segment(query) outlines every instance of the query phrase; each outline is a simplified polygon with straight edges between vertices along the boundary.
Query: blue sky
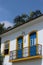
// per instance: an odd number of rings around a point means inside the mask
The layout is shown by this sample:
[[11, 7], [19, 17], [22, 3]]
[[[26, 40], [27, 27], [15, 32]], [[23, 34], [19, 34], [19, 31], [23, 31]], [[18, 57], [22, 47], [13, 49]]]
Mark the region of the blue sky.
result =
[[40, 9], [43, 14], [43, 0], [0, 0], [0, 23], [4, 23], [3, 22], [6, 24], [4, 25], [8, 27], [10, 24], [12, 27], [13, 23], [13, 19], [18, 15], [20, 15], [24, 13], [28, 14], [32, 11], [35, 11], [39, 9], [39, 11]]

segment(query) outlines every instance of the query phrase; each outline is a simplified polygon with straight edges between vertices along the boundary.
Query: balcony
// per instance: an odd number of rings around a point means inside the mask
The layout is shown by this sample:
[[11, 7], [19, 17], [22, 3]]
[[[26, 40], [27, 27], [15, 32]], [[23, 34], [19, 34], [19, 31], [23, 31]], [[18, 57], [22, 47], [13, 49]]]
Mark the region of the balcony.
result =
[[[31, 47], [26, 47], [22, 49], [18, 50], [10, 51], [10, 55], [9, 60], [11, 62], [21, 61], [26, 60], [37, 59], [42, 58], [42, 46], [38, 44], [39, 45], [35, 45]], [[21, 55], [20, 52], [18, 55], [18, 51], [22, 50], [20, 51], [22, 51]]]

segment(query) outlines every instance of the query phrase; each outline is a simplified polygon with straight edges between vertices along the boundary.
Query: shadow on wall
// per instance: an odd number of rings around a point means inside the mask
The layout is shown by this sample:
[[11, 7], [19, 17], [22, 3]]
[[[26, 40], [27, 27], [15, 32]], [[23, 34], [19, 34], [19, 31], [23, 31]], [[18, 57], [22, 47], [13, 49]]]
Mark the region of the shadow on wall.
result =
[[29, 60], [25, 61], [17, 62], [12, 63], [12, 65], [42, 65], [42, 59], [37, 59], [33, 60]]

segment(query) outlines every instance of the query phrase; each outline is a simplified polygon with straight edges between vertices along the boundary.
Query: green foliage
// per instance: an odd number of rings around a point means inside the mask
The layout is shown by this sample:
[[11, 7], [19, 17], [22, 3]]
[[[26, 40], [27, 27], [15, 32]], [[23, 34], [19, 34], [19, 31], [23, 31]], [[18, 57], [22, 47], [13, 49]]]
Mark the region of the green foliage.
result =
[[31, 12], [30, 14], [30, 18], [35, 18], [36, 17], [36, 13], [35, 12]]
[[42, 14], [40, 10], [36, 10], [36, 12], [35, 12], [37, 16], [40, 16]]
[[30, 13], [30, 17], [33, 18], [34, 18], [41, 15], [42, 14], [40, 10], [36, 10], [34, 13], [33, 11]]
[[15, 25], [18, 25], [24, 23], [25, 21], [21, 16], [17, 16], [14, 20]]
[[2, 65], [4, 57], [0, 54], [0, 65]]
[[4, 26], [4, 22], [2, 25], [0, 22], [0, 34], [4, 32], [6, 29]]
[[29, 16], [27, 14], [22, 14], [21, 16], [23, 20], [24, 18], [25, 23], [26, 22]]
[[15, 17], [14, 21], [16, 27], [17, 26], [28, 21], [37, 17], [43, 14], [41, 12], [40, 10], [36, 10], [35, 13], [33, 10], [30, 14], [30, 16], [26, 14], [22, 14], [20, 17], [20, 15], [16, 17]]
[[[0, 39], [0, 65], [2, 65], [3, 60], [3, 56], [1, 54], [1, 36]], [[5, 31], [4, 24], [1, 24], [0, 22], [0, 36], [2, 32], [3, 33]]]
[[27, 16], [29, 15], [23, 14], [20, 16], [15, 17], [14, 21], [15, 25], [16, 26], [17, 26], [26, 22], [28, 17], [30, 16]]

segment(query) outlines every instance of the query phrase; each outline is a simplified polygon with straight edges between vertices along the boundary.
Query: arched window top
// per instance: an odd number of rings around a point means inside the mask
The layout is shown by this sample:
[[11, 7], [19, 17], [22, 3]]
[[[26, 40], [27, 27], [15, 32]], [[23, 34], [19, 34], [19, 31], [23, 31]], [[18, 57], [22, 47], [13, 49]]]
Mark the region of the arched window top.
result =
[[31, 31], [30, 36], [32, 35], [36, 35], [36, 32], [32, 32]]
[[30, 32], [29, 35], [36, 33], [37, 35], [37, 30], [34, 30]]

